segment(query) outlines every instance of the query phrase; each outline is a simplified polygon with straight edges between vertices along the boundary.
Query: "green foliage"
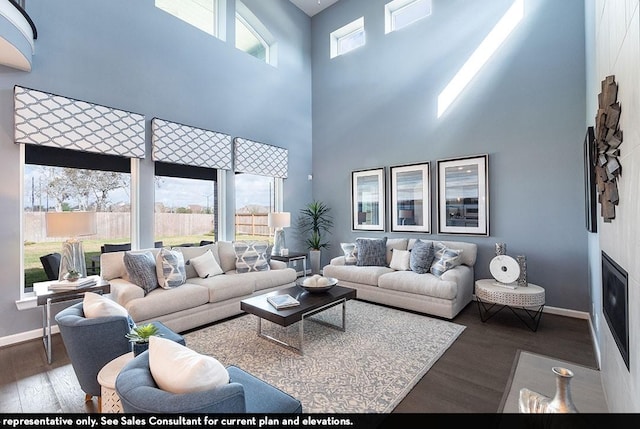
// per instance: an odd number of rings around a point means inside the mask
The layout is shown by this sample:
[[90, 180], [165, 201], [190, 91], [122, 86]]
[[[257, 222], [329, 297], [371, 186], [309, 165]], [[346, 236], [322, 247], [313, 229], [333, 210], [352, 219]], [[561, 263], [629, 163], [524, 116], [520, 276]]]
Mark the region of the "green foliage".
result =
[[134, 327], [125, 337], [129, 339], [130, 342], [142, 343], [146, 343], [149, 341], [149, 337], [156, 335], [158, 335], [158, 328], [154, 325], [149, 323], [149, 324], [142, 325]]
[[299, 233], [304, 237], [305, 243], [310, 250], [318, 250], [329, 247], [329, 243], [324, 237], [324, 233], [329, 233], [333, 225], [333, 218], [329, 213], [331, 209], [324, 202], [313, 201], [300, 210], [299, 216], [297, 220], [297, 228]]

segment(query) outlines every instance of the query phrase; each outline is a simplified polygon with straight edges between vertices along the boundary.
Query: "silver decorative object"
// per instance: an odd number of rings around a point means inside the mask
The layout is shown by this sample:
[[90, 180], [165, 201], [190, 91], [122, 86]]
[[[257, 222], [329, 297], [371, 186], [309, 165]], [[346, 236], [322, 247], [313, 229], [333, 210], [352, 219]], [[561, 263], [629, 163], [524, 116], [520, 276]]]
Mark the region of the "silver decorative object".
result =
[[558, 367], [553, 367], [552, 370], [556, 377], [556, 389], [555, 396], [551, 398], [525, 388], [520, 389], [519, 406], [520, 413], [577, 413], [578, 411], [572, 399], [570, 387], [570, 380], [574, 375], [572, 371], [566, 368]]
[[495, 246], [495, 252], [496, 256], [505, 255], [506, 255], [507, 250], [506, 249], [506, 243], [496, 243]]
[[520, 274], [518, 280], [517, 279], [518, 286], [524, 287], [528, 286], [527, 271], [526, 256], [524, 255], [520, 255], [516, 257], [516, 259], [520, 268]]

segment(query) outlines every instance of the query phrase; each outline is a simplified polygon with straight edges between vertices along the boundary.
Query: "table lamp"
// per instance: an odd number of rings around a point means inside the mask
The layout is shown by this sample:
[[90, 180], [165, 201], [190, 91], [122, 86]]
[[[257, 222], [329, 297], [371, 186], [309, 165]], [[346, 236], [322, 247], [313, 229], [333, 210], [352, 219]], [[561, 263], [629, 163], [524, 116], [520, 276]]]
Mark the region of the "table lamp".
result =
[[81, 242], [77, 237], [96, 234], [96, 223], [95, 212], [77, 211], [70, 211], [66, 212], [46, 212], [46, 233], [47, 237], [65, 237], [66, 241], [63, 244], [60, 263], [59, 280], [64, 279], [67, 274], [71, 271], [79, 272], [80, 277], [86, 277], [87, 273], [84, 253]]
[[268, 215], [268, 226], [274, 228], [274, 244], [272, 250], [271, 255], [280, 256], [282, 252], [282, 249], [286, 248], [284, 228], [290, 226], [290, 212], [270, 212]]
[[399, 218], [402, 219], [401, 225], [405, 225], [406, 220], [409, 219], [413, 218], [413, 210], [405, 210], [401, 209], [400, 211], [399, 209]]

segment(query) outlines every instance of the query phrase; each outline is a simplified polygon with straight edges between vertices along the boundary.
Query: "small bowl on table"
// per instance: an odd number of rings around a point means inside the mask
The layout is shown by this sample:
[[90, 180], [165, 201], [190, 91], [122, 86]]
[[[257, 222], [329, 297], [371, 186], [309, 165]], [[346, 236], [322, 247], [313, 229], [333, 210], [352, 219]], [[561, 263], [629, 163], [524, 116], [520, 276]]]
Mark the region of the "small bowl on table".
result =
[[316, 285], [304, 284], [304, 281], [310, 277], [303, 277], [296, 280], [297, 285], [305, 290], [310, 293], [322, 293], [327, 291], [333, 288], [338, 282], [337, 278], [327, 277], [320, 277], [328, 280], [328, 283], [320, 285]]

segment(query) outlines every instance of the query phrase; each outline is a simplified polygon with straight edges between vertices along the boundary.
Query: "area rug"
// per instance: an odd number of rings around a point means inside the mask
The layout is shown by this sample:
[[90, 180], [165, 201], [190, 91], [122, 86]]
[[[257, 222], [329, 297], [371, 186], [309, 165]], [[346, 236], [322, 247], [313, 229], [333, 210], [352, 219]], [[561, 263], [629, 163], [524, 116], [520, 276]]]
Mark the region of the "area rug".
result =
[[[225, 365], [235, 365], [279, 388], [301, 401], [305, 413], [390, 413], [464, 330], [464, 326], [446, 321], [352, 299], [346, 303], [346, 331], [341, 331], [310, 321], [304, 321], [304, 355], [300, 354], [257, 336], [257, 316], [245, 315], [183, 335], [188, 347], [200, 353], [213, 356]], [[298, 337], [298, 323], [286, 328], [263, 321], [263, 327], [271, 335], [281, 337], [292, 344]], [[340, 305], [314, 316], [327, 322], [340, 324], [341, 316]]]

